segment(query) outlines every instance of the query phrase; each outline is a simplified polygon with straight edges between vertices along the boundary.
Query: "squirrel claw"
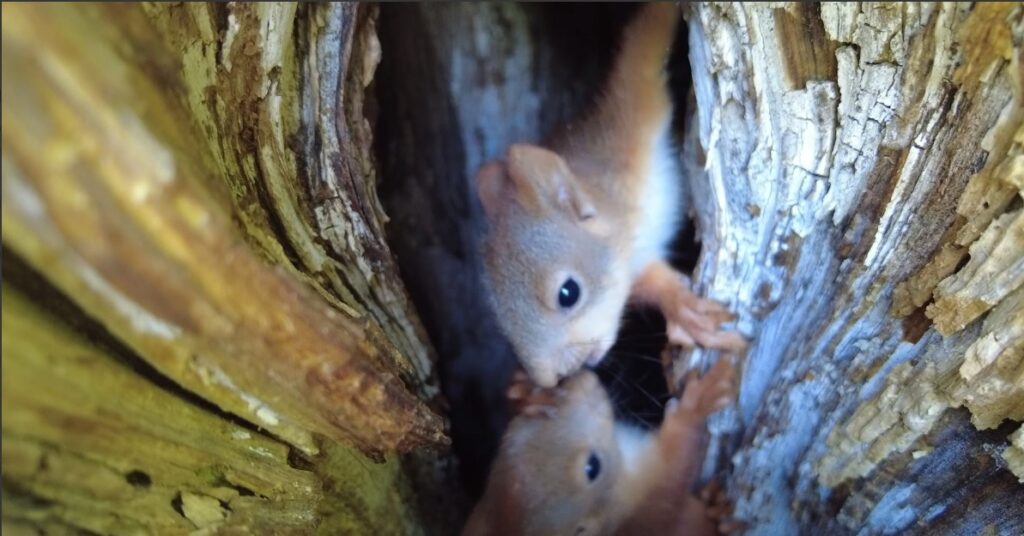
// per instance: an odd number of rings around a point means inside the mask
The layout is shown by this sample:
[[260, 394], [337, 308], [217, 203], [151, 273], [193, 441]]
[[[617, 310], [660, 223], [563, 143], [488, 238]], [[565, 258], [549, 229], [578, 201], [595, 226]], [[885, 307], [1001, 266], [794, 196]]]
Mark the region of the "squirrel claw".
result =
[[705, 514], [715, 525], [719, 534], [732, 534], [746, 529], [746, 524], [734, 518], [734, 508], [724, 489], [717, 480], [711, 480], [699, 493], [699, 497], [705, 504]]
[[746, 348], [747, 342], [739, 332], [721, 329], [721, 324], [735, 320], [734, 316], [725, 305], [714, 300], [699, 297], [691, 289], [691, 280], [664, 261], [657, 261], [645, 268], [631, 290], [631, 297], [634, 303], [644, 303], [658, 306], [665, 317], [669, 343], [689, 348], [699, 344], [706, 348], [738, 352]]
[[675, 295], [669, 301], [669, 305], [663, 308], [663, 313], [666, 318], [668, 339], [670, 343], [689, 348], [699, 344], [704, 347], [734, 352], [739, 352], [746, 348], [748, 342], [739, 332], [721, 329], [720, 324], [735, 320], [735, 316], [722, 304], [713, 300], [698, 297], [683, 283], [676, 287]]
[[699, 377], [696, 371], [691, 371], [687, 376], [685, 386], [679, 404], [689, 412], [705, 417], [717, 411], [726, 407], [734, 400], [736, 392], [736, 370], [730, 357], [724, 356], [717, 360], [703, 377]]

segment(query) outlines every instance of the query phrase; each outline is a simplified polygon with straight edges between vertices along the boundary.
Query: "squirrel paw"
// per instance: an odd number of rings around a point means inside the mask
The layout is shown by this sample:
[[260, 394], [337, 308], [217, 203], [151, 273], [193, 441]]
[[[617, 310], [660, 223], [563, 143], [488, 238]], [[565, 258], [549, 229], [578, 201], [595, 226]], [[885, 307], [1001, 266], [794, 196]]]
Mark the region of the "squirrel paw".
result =
[[711, 480], [699, 493], [700, 499], [705, 503], [705, 515], [715, 526], [719, 534], [727, 535], [739, 532], [746, 528], [746, 524], [733, 517], [734, 512], [733, 505], [718, 480]]
[[679, 409], [698, 417], [705, 417], [728, 406], [735, 398], [737, 390], [736, 381], [736, 369], [732, 362], [732, 358], [728, 356], [723, 356], [718, 359], [707, 373], [701, 378], [696, 371], [691, 371], [687, 376], [685, 386], [678, 404]]
[[743, 351], [747, 345], [745, 338], [738, 331], [724, 330], [719, 325], [736, 319], [722, 303], [699, 297], [690, 290], [685, 280], [681, 280], [679, 285], [674, 286], [674, 295], [664, 297], [662, 312], [666, 319], [667, 335], [670, 343], [686, 347], [692, 347], [699, 343], [703, 347], [735, 352]]
[[564, 392], [560, 387], [548, 388], [540, 387], [533, 383], [528, 376], [521, 368], [514, 373], [511, 383], [506, 392], [512, 416], [524, 415], [531, 417], [541, 416], [548, 418], [554, 417], [560, 401], [564, 396]]

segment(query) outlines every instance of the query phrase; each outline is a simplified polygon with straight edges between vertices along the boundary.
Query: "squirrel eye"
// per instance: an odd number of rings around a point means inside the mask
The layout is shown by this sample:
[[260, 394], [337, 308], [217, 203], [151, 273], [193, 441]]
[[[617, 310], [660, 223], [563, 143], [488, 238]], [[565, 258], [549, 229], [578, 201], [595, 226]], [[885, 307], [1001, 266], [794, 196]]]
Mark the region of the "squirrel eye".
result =
[[595, 452], [592, 451], [587, 460], [584, 470], [589, 482], [593, 482], [600, 474], [601, 470], [601, 463], [600, 459]]
[[571, 308], [578, 302], [580, 295], [580, 286], [574, 279], [570, 277], [562, 284], [558, 291], [558, 302], [559, 306], [565, 309]]

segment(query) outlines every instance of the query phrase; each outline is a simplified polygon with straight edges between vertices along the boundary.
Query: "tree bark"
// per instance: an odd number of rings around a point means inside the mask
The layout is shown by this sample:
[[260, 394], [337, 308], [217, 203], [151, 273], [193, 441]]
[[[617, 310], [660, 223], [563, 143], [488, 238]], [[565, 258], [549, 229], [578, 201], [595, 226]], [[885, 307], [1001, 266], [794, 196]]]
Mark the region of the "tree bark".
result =
[[[1019, 533], [1024, 530], [1024, 477], [1019, 463], [1020, 421], [1024, 419], [1024, 215], [1020, 201], [1024, 176], [1023, 11], [1019, 4], [859, 4], [701, 5], [690, 10], [690, 54], [697, 99], [699, 144], [689, 152], [704, 173], [691, 178], [703, 249], [697, 280], [706, 293], [734, 305], [742, 330], [752, 335], [737, 409], [713, 423], [718, 433], [706, 472], [724, 471], [738, 514], [753, 533], [838, 532]], [[1016, 446], [1008, 446], [1008, 434], [1016, 430]]]
[[[3, 529], [27, 533], [451, 533], [462, 505], [448, 451], [426, 451], [449, 441], [441, 409], [450, 409], [455, 446], [471, 493], [478, 488], [504, 423], [502, 390], [515, 357], [498, 333], [483, 298], [475, 247], [482, 220], [469, 182], [478, 166], [516, 141], [540, 141], [552, 127], [583, 109], [598, 90], [630, 8], [502, 4], [384, 5], [365, 4], [3, 5]], [[703, 476], [722, 479], [749, 533], [1024, 533], [1024, 99], [1024, 9], [1018, 4], [774, 4], [698, 4], [685, 8], [696, 108], [681, 140], [690, 200], [702, 247], [695, 280], [701, 292], [730, 304], [750, 340], [737, 405], [715, 417]], [[697, 350], [674, 360], [669, 381], [715, 357]], [[671, 65], [675, 78], [691, 76], [684, 66]]]
[[[375, 8], [357, 5], [155, 5], [122, 6], [78, 5], [3, 6], [3, 240], [5, 249], [4, 358], [4, 486], [19, 509], [4, 509], [4, 526], [121, 533], [224, 529], [244, 532], [407, 533], [431, 530], [444, 510], [423, 511], [431, 479], [444, 479], [445, 456], [400, 453], [447, 443], [429, 351], [383, 237], [383, 213], [375, 198], [370, 131], [361, 106], [379, 54], [374, 32]], [[39, 294], [7, 300], [8, 291], [35, 277], [11, 279], [11, 265], [22, 262], [75, 303], [78, 314], [100, 322], [84, 324], [37, 310], [53, 303]], [[89, 347], [69, 325], [85, 325], [89, 338], [107, 332], [124, 345], [132, 370], [116, 367], [117, 357]], [[122, 500], [137, 500], [138, 509], [124, 513]]]

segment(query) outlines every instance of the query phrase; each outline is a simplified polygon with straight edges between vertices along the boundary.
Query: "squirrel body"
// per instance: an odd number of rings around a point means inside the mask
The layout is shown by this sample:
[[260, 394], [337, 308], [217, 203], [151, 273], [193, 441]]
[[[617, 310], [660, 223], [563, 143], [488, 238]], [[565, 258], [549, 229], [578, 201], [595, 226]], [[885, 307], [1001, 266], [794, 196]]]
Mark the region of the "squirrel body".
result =
[[690, 377], [680, 400], [668, 408], [661, 428], [651, 433], [615, 420], [609, 397], [593, 372], [585, 369], [564, 380], [556, 389], [541, 392], [545, 399], [520, 412], [509, 424], [483, 494], [463, 530], [463, 536], [686, 534], [716, 534], [716, 521], [711, 518], [711, 510], [689, 491], [699, 471], [707, 415], [727, 405], [734, 396], [735, 369], [727, 358], [720, 359], [703, 378]]
[[622, 46], [602, 96], [590, 113], [558, 130], [545, 147], [520, 143], [510, 146], [504, 159], [486, 163], [476, 174], [477, 191], [487, 216], [488, 230], [483, 242], [485, 277], [500, 327], [512, 344], [529, 376], [541, 386], [551, 386], [586, 364], [597, 364], [613, 345], [626, 303], [657, 305], [665, 313], [670, 342], [736, 350], [745, 344], [738, 333], [720, 331], [719, 324], [731, 318], [722, 305], [695, 297], [689, 289], [689, 281], [667, 264], [668, 248], [682, 220], [680, 176], [670, 134], [672, 107], [663, 70], [679, 20], [679, 7], [672, 2], [645, 5], [624, 32]]

